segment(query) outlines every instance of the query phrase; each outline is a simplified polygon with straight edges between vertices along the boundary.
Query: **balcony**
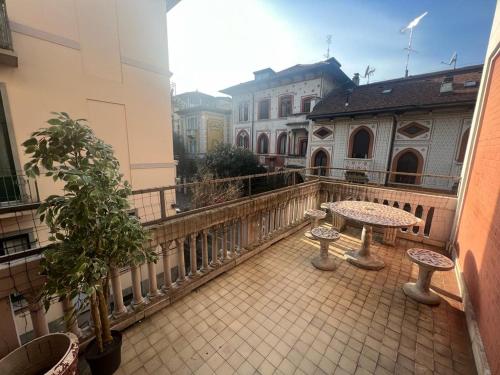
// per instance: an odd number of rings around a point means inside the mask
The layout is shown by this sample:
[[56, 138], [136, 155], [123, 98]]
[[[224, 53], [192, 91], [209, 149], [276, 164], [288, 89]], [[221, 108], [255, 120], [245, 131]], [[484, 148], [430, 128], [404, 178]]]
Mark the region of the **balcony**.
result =
[[0, 215], [8, 213], [12, 213], [20, 211], [29, 210], [38, 207], [39, 200], [39, 196], [37, 182], [33, 179], [31, 179], [24, 175], [23, 172], [15, 173], [10, 172], [4, 173], [0, 173]]
[[[449, 237], [457, 200], [455, 196], [341, 182], [315, 176], [303, 183], [174, 215], [167, 203], [171, 188], [152, 189], [136, 192], [133, 199], [137, 215], [151, 231], [152, 243], [159, 255], [158, 262], [114, 271], [111, 280], [111, 307], [114, 328], [124, 330], [123, 363], [118, 374], [145, 373], [285, 373], [378, 373], [446, 373], [475, 374], [474, 360], [454, 271], [437, 273], [433, 279], [433, 287], [444, 299], [440, 306], [432, 309], [414, 302], [405, 296], [401, 289], [402, 283], [416, 279], [418, 269], [405, 255], [406, 248], [418, 246], [442, 252]], [[304, 210], [318, 207], [323, 202], [344, 199], [374, 201], [409, 210], [426, 222], [410, 228], [385, 230], [375, 233], [376, 243], [374, 250], [388, 265], [377, 273], [356, 268], [341, 259], [348, 248], [359, 245], [360, 229], [355, 223], [341, 221], [338, 217], [328, 218], [322, 225], [342, 228], [342, 239], [330, 246], [330, 253], [338, 258], [339, 268], [333, 272], [317, 271], [309, 261], [319, 250], [318, 243], [304, 237]], [[4, 318], [0, 330], [4, 339], [0, 344], [0, 357], [31, 337], [61, 329], [61, 311], [69, 308], [57, 302], [45, 314], [34, 296], [44, 279], [38, 273], [39, 255], [31, 253], [29, 257], [5, 260], [0, 257], [0, 307], [11, 312], [11, 296], [14, 292], [25, 297], [27, 308]], [[88, 313], [83, 311], [72, 331], [80, 336], [82, 348], [91, 338]]]
[[305, 168], [306, 166], [306, 156], [290, 154], [286, 155], [286, 160], [285, 165], [288, 166], [294, 167]]
[[6, 6], [5, 0], [0, 0], [0, 64], [1, 64], [13, 67], [18, 67], [18, 60], [17, 56], [14, 52], [12, 40], [12, 36], [9, 23]]

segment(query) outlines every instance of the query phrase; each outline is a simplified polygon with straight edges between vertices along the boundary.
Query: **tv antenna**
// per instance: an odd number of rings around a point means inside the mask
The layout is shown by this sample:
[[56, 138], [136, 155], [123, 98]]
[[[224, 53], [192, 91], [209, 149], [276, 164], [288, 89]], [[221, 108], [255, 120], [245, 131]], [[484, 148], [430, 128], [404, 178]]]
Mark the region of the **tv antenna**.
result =
[[332, 35], [330, 34], [329, 33], [326, 37], [327, 49], [326, 54], [323, 56], [327, 59], [331, 58], [330, 57], [330, 48], [332, 40]]
[[407, 30], [410, 30], [408, 47], [404, 49], [407, 50], [407, 56], [405, 70], [405, 78], [408, 77], [408, 68], [410, 57], [411, 52], [416, 52], [416, 51], [412, 49], [412, 44], [413, 30], [419, 23], [428, 13], [427, 11], [417, 17], [413, 20], [405, 27], [400, 30], [401, 33], [406, 33]]
[[367, 84], [369, 84], [370, 80], [370, 75], [371, 77], [374, 73], [376, 69], [374, 67], [370, 67], [370, 65], [368, 65], [366, 69], [364, 74], [364, 78], [367, 78]]
[[458, 56], [457, 52], [454, 52], [451, 57], [449, 61], [450, 62], [447, 62], [441, 61], [441, 64], [444, 64], [449, 66], [453, 66], [453, 69], [456, 69], [457, 60]]

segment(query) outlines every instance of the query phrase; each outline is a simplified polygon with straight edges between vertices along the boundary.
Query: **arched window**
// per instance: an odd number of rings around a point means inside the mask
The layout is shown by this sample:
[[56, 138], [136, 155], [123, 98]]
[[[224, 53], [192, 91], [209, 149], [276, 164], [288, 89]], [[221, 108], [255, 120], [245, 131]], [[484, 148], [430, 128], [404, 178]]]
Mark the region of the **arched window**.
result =
[[277, 154], [286, 154], [286, 147], [287, 135], [285, 131], [278, 136], [277, 145]]
[[[419, 152], [413, 149], [406, 149], [399, 152], [395, 157], [393, 163], [393, 172], [400, 172], [404, 173], [421, 174], [423, 167], [423, 158]], [[394, 182], [410, 184], [420, 184], [420, 176], [412, 175], [396, 174], [392, 177]]]
[[246, 149], [250, 148], [249, 147], [249, 137], [248, 133], [244, 130], [242, 130], [238, 133], [236, 142], [238, 147]]
[[[328, 154], [323, 150], [320, 149], [314, 152], [312, 159], [313, 167], [328, 167]], [[318, 170], [314, 170], [314, 174], [318, 174], [318, 171], [322, 177], [326, 175], [326, 168], [322, 168]]]
[[269, 140], [267, 135], [263, 133], [259, 135], [257, 143], [257, 153], [260, 154], [268, 154], [269, 150]]
[[467, 148], [469, 136], [470, 131], [469, 133], [470, 128], [463, 133], [460, 145], [459, 151], [457, 157], [457, 162], [462, 162], [464, 161], [465, 153]]
[[349, 158], [361, 158], [363, 159], [372, 157], [373, 139], [373, 133], [369, 128], [365, 126], [358, 127], [351, 135], [349, 142]]

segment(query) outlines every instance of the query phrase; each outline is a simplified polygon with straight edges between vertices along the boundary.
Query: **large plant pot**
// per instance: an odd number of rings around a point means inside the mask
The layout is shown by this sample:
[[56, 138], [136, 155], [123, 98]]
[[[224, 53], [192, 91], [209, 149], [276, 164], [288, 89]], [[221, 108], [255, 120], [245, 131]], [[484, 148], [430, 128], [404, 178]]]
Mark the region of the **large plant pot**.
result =
[[79, 346], [77, 336], [71, 333], [56, 333], [43, 336], [33, 340], [15, 350], [0, 360], [0, 374], [19, 375], [70, 375], [77, 374], [77, 369]]
[[122, 335], [119, 331], [112, 331], [113, 342], [107, 345], [103, 353], [99, 353], [95, 339], [90, 342], [85, 352], [85, 358], [87, 361], [93, 375], [112, 375], [119, 367], [121, 363], [121, 357]]

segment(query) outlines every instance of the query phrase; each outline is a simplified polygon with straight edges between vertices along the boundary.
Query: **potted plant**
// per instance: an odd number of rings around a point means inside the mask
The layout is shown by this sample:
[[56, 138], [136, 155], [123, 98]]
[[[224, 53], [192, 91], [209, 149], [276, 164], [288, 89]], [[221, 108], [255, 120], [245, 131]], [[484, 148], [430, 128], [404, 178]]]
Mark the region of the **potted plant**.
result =
[[[84, 120], [72, 120], [67, 113], [61, 112], [48, 121], [49, 127], [38, 130], [23, 145], [31, 160], [24, 166], [28, 176], [37, 176], [42, 173], [63, 184], [63, 194], [48, 196], [38, 209], [39, 219], [49, 227], [51, 245], [44, 253], [42, 269], [47, 278], [42, 295], [46, 310], [55, 294], [61, 299], [82, 299], [77, 305], [77, 310], [90, 306], [95, 338], [87, 347], [86, 356], [93, 374], [111, 374], [119, 367], [121, 355], [121, 334], [111, 330], [108, 308], [110, 271], [114, 267], [123, 267], [148, 261], [156, 261], [154, 250], [146, 246], [147, 234], [136, 217], [129, 214], [128, 197], [132, 190], [119, 171], [119, 164], [111, 147], [98, 138]], [[67, 322], [76, 318], [72, 316], [66, 317]]]

